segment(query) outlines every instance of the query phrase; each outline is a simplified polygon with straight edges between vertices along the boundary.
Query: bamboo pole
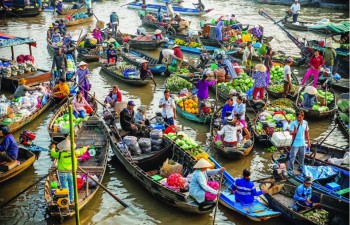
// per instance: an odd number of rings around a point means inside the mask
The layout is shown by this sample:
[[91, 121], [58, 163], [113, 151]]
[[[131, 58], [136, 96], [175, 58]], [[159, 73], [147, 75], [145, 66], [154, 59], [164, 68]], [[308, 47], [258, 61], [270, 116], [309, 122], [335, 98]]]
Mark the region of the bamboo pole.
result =
[[72, 170], [74, 190], [74, 194], [75, 210], [75, 217], [76, 225], [80, 225], [79, 207], [78, 204], [78, 192], [76, 178], [76, 170], [77, 170], [75, 162], [76, 160], [74, 145], [74, 135], [73, 116], [73, 110], [72, 105], [69, 105], [69, 115], [70, 133], [71, 151]]

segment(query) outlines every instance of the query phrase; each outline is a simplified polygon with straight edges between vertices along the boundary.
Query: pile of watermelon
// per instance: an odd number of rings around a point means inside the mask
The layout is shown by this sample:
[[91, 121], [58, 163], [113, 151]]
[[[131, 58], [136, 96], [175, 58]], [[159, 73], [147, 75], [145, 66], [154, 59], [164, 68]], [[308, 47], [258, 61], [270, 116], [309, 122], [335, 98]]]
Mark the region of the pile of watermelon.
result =
[[254, 80], [245, 73], [243, 73], [240, 75], [232, 81], [231, 82], [227, 82], [219, 83], [218, 86], [219, 89], [224, 92], [228, 92], [233, 89], [234, 89], [238, 92], [244, 92], [244, 93], [251, 89], [254, 85]]

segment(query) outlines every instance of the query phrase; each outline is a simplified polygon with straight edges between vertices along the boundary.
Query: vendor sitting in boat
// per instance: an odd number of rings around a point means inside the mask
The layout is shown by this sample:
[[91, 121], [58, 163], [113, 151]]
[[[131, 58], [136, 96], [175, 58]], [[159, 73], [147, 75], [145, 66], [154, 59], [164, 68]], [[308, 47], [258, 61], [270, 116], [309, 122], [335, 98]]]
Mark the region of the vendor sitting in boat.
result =
[[10, 131], [9, 127], [8, 127], [4, 125], [4, 126], [1, 127], [2, 135], [3, 133], [4, 138], [0, 145], [0, 162], [12, 162], [13, 160], [17, 160], [18, 154], [18, 145]]
[[58, 23], [58, 27], [61, 35], [64, 36], [65, 36], [65, 35], [67, 31], [67, 29], [64, 23], [63, 19], [60, 19]]
[[193, 173], [192, 177], [190, 181], [189, 190], [189, 194], [201, 205], [205, 205], [206, 201], [205, 200], [205, 196], [206, 192], [216, 195], [218, 194], [217, 190], [214, 189], [208, 186], [208, 177], [215, 175], [219, 173], [223, 173], [226, 169], [223, 167], [219, 169], [209, 170], [208, 172], [208, 168], [210, 168], [213, 166], [208, 161], [203, 158], [201, 158], [194, 166], [193, 168], [196, 169]]
[[[68, 189], [68, 193], [70, 202], [71, 205], [74, 201], [73, 181], [72, 168], [71, 143], [70, 138], [69, 140], [68, 136], [66, 139], [58, 144], [57, 147], [60, 151], [56, 151], [56, 145], [54, 144], [51, 145], [50, 155], [55, 159], [58, 159], [58, 165], [57, 165], [59, 184], [60, 182], [60, 188], [63, 188]], [[77, 168], [77, 157], [82, 155], [91, 148], [90, 147], [89, 145], [88, 145], [74, 151], [76, 157], [73, 157], [75, 165], [75, 168]], [[76, 146], [74, 143], [74, 148], [75, 150]]]
[[104, 102], [105, 104], [109, 104], [111, 107], [115, 107], [118, 103], [122, 102], [122, 95], [120, 91], [119, 92], [119, 88], [118, 85], [114, 85], [112, 91], [110, 91], [108, 95], [106, 97]]
[[141, 126], [139, 124], [135, 124], [135, 120], [134, 117], [135, 113], [133, 109], [134, 109], [135, 103], [132, 101], [128, 101], [127, 106], [127, 108], [124, 108], [120, 113], [120, 123], [123, 130], [131, 132], [132, 135], [136, 135], [137, 132], [141, 130]]
[[[117, 50], [115, 49], [113, 44], [110, 44], [108, 49], [106, 50], [107, 62], [109, 64], [111, 63], [116, 64], [118, 59]], [[110, 60], [113, 59], [113, 62]]]
[[166, 24], [166, 28], [165, 32], [166, 34], [175, 35], [176, 33], [176, 31], [174, 27], [171, 27], [173, 26], [169, 23]]
[[145, 18], [146, 20], [154, 22], [157, 22], [157, 18], [153, 17], [155, 16], [150, 13], [148, 13]]
[[302, 106], [305, 108], [311, 108], [316, 104], [317, 100], [317, 89], [315, 87], [311, 86], [307, 86], [305, 89], [304, 97], [304, 101], [302, 102]]
[[231, 116], [227, 118], [227, 124], [225, 125], [218, 131], [217, 132], [218, 135], [224, 135], [223, 142], [224, 146], [229, 147], [236, 147], [238, 142], [238, 138], [237, 131], [243, 128], [243, 125], [235, 118]]
[[149, 126], [150, 124], [149, 120], [146, 117], [146, 111], [147, 109], [145, 105], [141, 105], [138, 109], [136, 114], [135, 117], [135, 123], [140, 125], [143, 126]]
[[47, 39], [50, 43], [51, 42], [51, 38], [53, 33], [54, 33], [54, 27], [52, 23], [51, 25], [50, 23], [49, 28], [47, 31]]
[[25, 96], [26, 91], [30, 91], [39, 90], [41, 89], [38, 87], [30, 87], [26, 85], [26, 81], [27, 82], [24, 78], [20, 78], [18, 82], [19, 86], [16, 89], [14, 94], [14, 98], [22, 97]]
[[308, 177], [305, 177], [303, 184], [299, 185], [297, 189], [295, 191], [294, 197], [295, 203], [293, 207], [294, 212], [295, 211], [298, 211], [306, 208], [307, 207], [314, 207], [318, 205], [319, 205], [318, 200], [317, 198], [312, 196], [312, 186], [311, 188], [312, 182], [312, 178], [307, 176]]
[[61, 99], [63, 99], [69, 95], [70, 93], [69, 87], [67, 83], [66, 84], [66, 80], [65, 78], [61, 78], [60, 77], [59, 82], [53, 89], [54, 92], [53, 93], [54, 97]]
[[85, 114], [88, 113], [92, 113], [93, 110], [90, 105], [85, 99], [82, 94], [81, 91], [77, 91], [76, 94], [76, 96], [72, 102], [72, 106], [74, 111], [73, 114], [75, 117], [76, 118], [85, 118]]
[[99, 27], [95, 27], [92, 33], [92, 36], [96, 39], [97, 39], [98, 42], [96, 43], [102, 43], [103, 41], [102, 32], [101, 32]]
[[240, 202], [242, 204], [249, 204], [253, 203], [254, 199], [254, 196], [259, 196], [264, 193], [267, 193], [267, 190], [257, 191], [255, 187], [254, 188], [254, 183], [250, 181], [250, 176], [251, 174], [249, 170], [245, 169], [243, 171], [243, 178], [237, 179], [236, 179], [234, 183], [231, 187], [233, 193], [235, 193], [235, 198], [236, 202]]
[[334, 77], [329, 68], [325, 68], [319, 77], [318, 80], [321, 84], [324, 89], [327, 85], [328, 88], [332, 86], [333, 84]]
[[156, 29], [158, 30], [155, 30], [154, 34], [155, 38], [155, 40], [163, 40], [162, 31], [160, 29]]
[[63, 44], [62, 48], [64, 48], [64, 50], [68, 49], [73, 46], [73, 45], [75, 41], [74, 42], [71, 38], [71, 34], [69, 33], [67, 34], [65, 34], [67, 35], [63, 37], [62, 42], [63, 40]]
[[229, 99], [228, 97], [226, 103], [223, 107], [221, 114], [221, 119], [224, 125], [228, 124], [227, 123], [227, 118], [231, 116], [232, 116], [232, 115], [234, 108], [233, 104], [233, 100], [230, 96]]
[[59, 29], [57, 28], [55, 28], [54, 32], [51, 37], [51, 44], [55, 46], [57, 43], [61, 41], [61, 34], [60, 36]]

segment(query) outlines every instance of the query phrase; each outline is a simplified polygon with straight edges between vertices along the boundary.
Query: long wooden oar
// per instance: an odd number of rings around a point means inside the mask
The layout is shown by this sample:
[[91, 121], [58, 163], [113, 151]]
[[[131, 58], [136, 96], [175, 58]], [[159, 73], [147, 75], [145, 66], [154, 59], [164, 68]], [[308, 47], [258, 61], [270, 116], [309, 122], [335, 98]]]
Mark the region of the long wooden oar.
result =
[[112, 197], [116, 200], [125, 208], [129, 207], [128, 206], [128, 204], [127, 204], [119, 198], [103, 185], [94, 178], [91, 176], [83, 169], [79, 166], [78, 165], [78, 169], [82, 171], [84, 173], [92, 180], [97, 184]]
[[38, 183], [43, 180], [53, 172], [58, 169], [56, 167], [55, 169], [42, 177], [29, 186], [18, 193], [13, 197], [1, 205], [0, 208], [1, 209], [7, 205], [21, 195], [27, 191], [31, 188]]
[[219, 182], [219, 187], [217, 196], [217, 200], [215, 208], [213, 221], [213, 225], [215, 224], [216, 215], [218, 206], [219, 200], [221, 189], [222, 182], [223, 178], [223, 175], [224, 171], [222, 171]]

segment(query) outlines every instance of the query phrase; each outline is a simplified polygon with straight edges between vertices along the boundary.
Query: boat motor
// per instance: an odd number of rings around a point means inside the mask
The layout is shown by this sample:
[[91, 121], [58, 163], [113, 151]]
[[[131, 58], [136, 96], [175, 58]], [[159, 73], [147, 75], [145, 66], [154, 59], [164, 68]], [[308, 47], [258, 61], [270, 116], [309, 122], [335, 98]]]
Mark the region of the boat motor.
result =
[[55, 193], [53, 197], [53, 202], [57, 204], [59, 208], [63, 208], [64, 209], [69, 208], [69, 206], [68, 189], [64, 188], [60, 189], [56, 189]]
[[32, 131], [28, 130], [25, 130], [20, 134], [19, 139], [20, 144], [24, 145], [25, 146], [30, 146], [34, 143], [31, 142], [36, 138], [36, 136]]

